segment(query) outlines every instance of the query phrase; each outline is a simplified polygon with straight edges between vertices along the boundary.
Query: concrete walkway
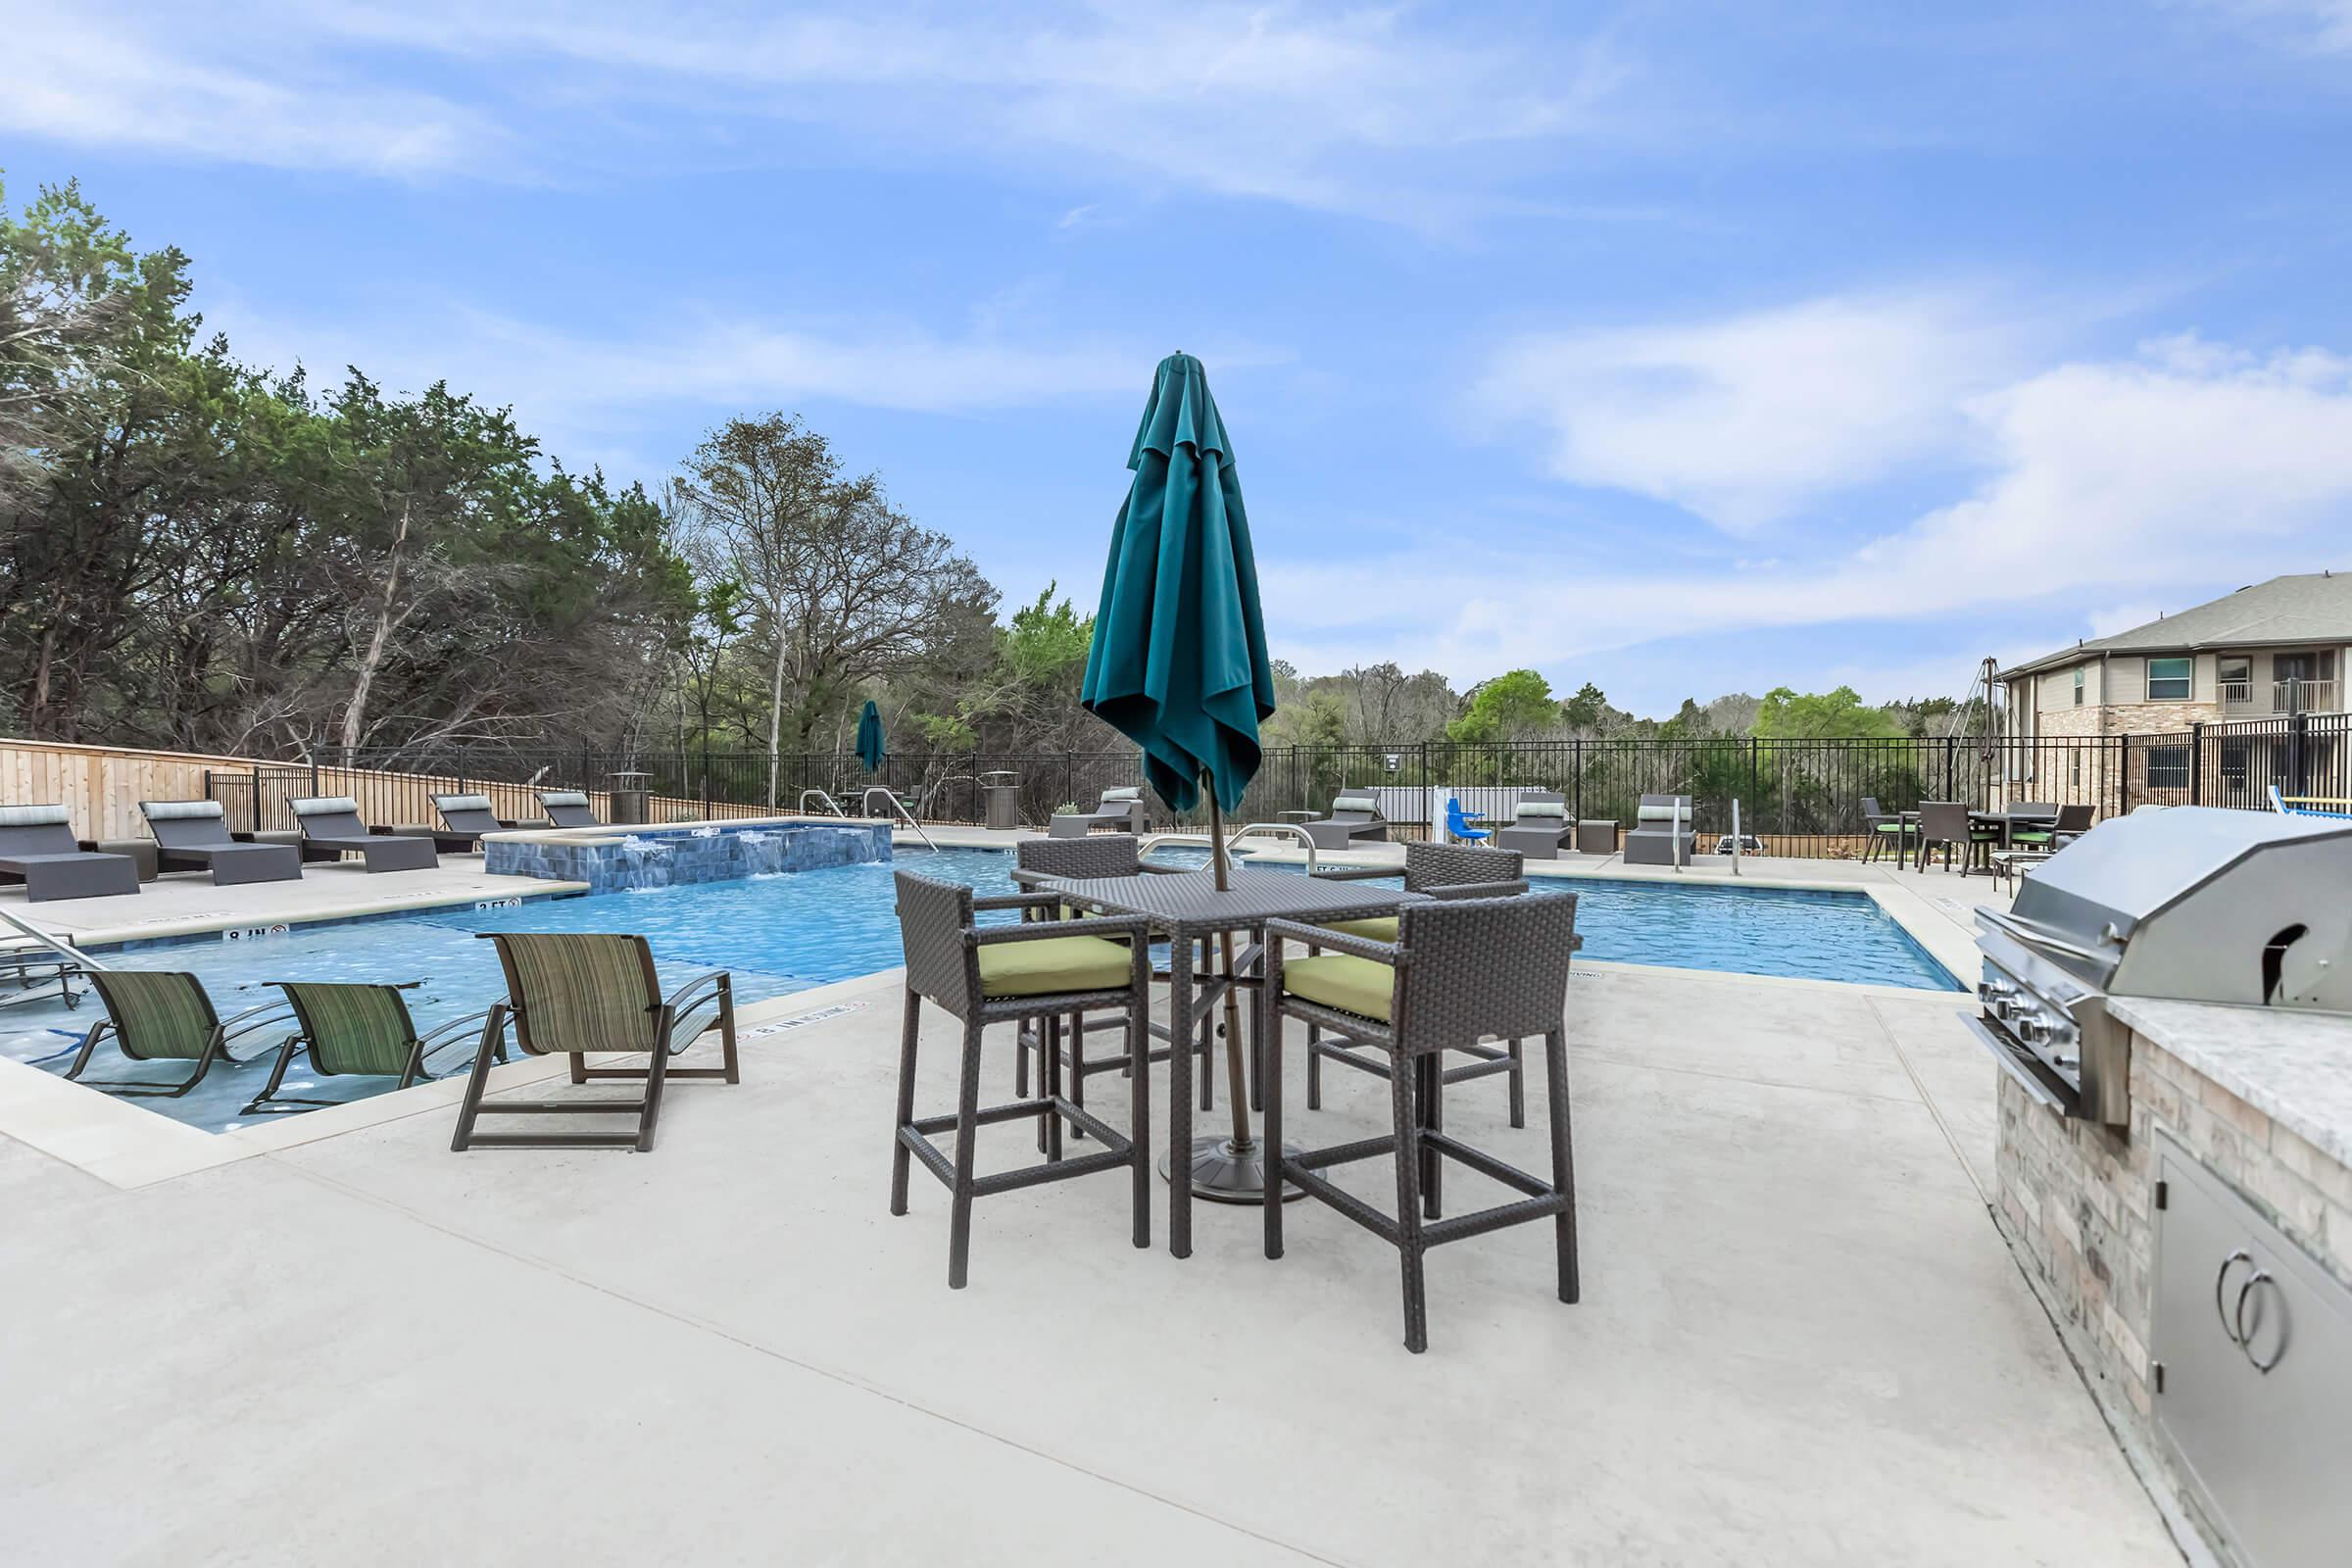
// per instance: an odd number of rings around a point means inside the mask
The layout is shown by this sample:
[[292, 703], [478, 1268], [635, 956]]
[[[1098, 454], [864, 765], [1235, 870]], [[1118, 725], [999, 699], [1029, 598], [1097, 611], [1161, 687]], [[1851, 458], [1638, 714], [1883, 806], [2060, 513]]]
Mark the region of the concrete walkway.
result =
[[[1586, 1293], [1576, 1307], [1551, 1298], [1547, 1229], [1523, 1228], [1444, 1248], [1430, 1263], [1431, 1352], [1402, 1351], [1394, 1253], [1330, 1210], [1295, 1207], [1283, 1262], [1259, 1255], [1256, 1211], [1200, 1206], [1192, 1259], [1127, 1244], [1123, 1176], [1026, 1190], [980, 1202], [969, 1290], [946, 1290], [946, 1196], [918, 1170], [910, 1216], [885, 1212], [899, 982], [886, 974], [787, 1000], [791, 1014], [848, 1008], [750, 1042], [744, 1086], [677, 1085], [655, 1152], [488, 1151], [453, 1156], [446, 1093], [411, 1091], [412, 1113], [127, 1190], [0, 1139], [0, 1370], [14, 1441], [0, 1446], [0, 1500], [13, 1558], [36, 1563], [750, 1562], [1548, 1564], [2153, 1564], [2178, 1556], [1985, 1213], [1993, 1072], [1958, 1026], [1955, 996], [1617, 968], [1580, 973], [1569, 994]], [[1508, 1129], [1492, 1080], [1448, 1094], [1447, 1128], [1525, 1165], [1541, 1164], [1543, 1128]], [[1296, 1112], [1300, 1136], [1337, 1143], [1384, 1123], [1386, 1087], [1335, 1071], [1322, 1113]], [[952, 1103], [951, 1030], [926, 1031], [925, 1104]], [[1029, 1156], [1023, 1128], [986, 1136], [984, 1169]], [[984, 1092], [1009, 1094], [1010, 1050], [998, 1043]], [[1464, 1208], [1495, 1192], [1459, 1173], [1446, 1191]], [[1093, 1101], [1119, 1123], [1118, 1079], [1102, 1077]], [[1381, 1167], [1355, 1166], [1352, 1187], [1378, 1196]]]

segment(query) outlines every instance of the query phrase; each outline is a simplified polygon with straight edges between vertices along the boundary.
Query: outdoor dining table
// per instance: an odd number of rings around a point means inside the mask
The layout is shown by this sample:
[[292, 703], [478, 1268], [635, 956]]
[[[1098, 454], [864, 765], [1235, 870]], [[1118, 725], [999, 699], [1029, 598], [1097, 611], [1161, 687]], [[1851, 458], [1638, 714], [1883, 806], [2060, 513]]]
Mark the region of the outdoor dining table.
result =
[[[1260, 972], [1266, 922], [1275, 918], [1324, 923], [1388, 915], [1427, 896], [1359, 882], [1325, 881], [1298, 873], [1235, 868], [1221, 891], [1211, 870], [1085, 879], [1025, 877], [1075, 906], [1107, 913], [1144, 916], [1170, 945], [1168, 1023], [1152, 1025], [1154, 1036], [1169, 1041], [1170, 1102], [1169, 1155], [1162, 1168], [1169, 1182], [1169, 1250], [1179, 1258], [1191, 1255], [1196, 1155], [1192, 1088], [1193, 1053], [1180, 1046], [1207, 1024], [1220, 1001], [1225, 1004], [1237, 1137], [1226, 1149], [1225, 1170], [1241, 1176], [1253, 1161], [1261, 1176], [1269, 1162], [1253, 1145], [1242, 1146], [1248, 1123], [1237, 1022], [1237, 991], [1250, 994], [1250, 1039], [1263, 1041], [1266, 1006]], [[1194, 949], [1207, 940], [1238, 935], [1249, 941], [1230, 973], [1196, 974]], [[1204, 1188], [1204, 1195], [1229, 1201], [1259, 1202], [1262, 1189], [1252, 1182], [1219, 1191]], [[1265, 1060], [1266, 1071], [1280, 1070], [1278, 1054]]]
[[[2053, 825], [2057, 818], [2055, 810], [2025, 810], [2013, 808], [1995, 810], [1971, 808], [1968, 813], [1972, 826], [1994, 826], [2000, 829], [2003, 850], [2014, 848], [2014, 833], [2021, 827]], [[1914, 808], [1897, 813], [1899, 821], [1907, 828], [1916, 828], [1922, 814]], [[1990, 866], [1980, 869], [1964, 865], [1961, 875], [1997, 875]], [[1918, 847], [1919, 864], [1924, 868], [1928, 853], [1925, 843], [1921, 842]], [[1917, 839], [1914, 832], [1905, 834], [1906, 838]]]

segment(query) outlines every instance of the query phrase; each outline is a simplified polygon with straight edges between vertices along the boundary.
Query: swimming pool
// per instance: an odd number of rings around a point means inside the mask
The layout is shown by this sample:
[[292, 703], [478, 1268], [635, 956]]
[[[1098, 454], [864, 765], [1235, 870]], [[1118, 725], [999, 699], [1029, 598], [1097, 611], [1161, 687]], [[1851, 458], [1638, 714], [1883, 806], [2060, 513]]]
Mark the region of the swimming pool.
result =
[[[738, 1003], [747, 1004], [894, 967], [902, 960], [890, 865], [868, 863], [690, 886], [540, 900], [504, 907], [443, 909], [355, 923], [298, 926], [281, 934], [232, 942], [207, 938], [98, 955], [113, 968], [187, 970], [200, 976], [222, 1015], [279, 997], [270, 980], [422, 981], [407, 998], [421, 1029], [478, 1010], [504, 993], [495, 950], [477, 934], [502, 930], [641, 932], [650, 940], [666, 989], [705, 969], [732, 970]], [[1538, 896], [1577, 895], [1584, 958], [1956, 991], [1958, 983], [1864, 894], [1579, 879], [1535, 879]], [[98, 1004], [93, 997], [73, 1012], [53, 1001], [26, 1001], [0, 1011], [0, 1054], [63, 1074]], [[216, 1131], [257, 1122], [237, 1115], [265, 1081], [269, 1064], [255, 1038], [242, 1043], [249, 1065], [216, 1068], [189, 1097], [136, 1102], [175, 1120]], [[1008, 852], [950, 849], [903, 856], [898, 865], [993, 893], [1012, 892]], [[318, 1099], [363, 1098], [387, 1088], [386, 1080], [335, 1077], [310, 1081], [298, 1061], [283, 1092]], [[169, 1082], [186, 1074], [186, 1063], [130, 1064], [103, 1045], [91, 1075]], [[437, 1075], [462, 1069], [470, 1060], [470, 1044], [459, 1043], [428, 1063]], [[1155, 859], [1199, 863], [1202, 853], [1162, 850]]]

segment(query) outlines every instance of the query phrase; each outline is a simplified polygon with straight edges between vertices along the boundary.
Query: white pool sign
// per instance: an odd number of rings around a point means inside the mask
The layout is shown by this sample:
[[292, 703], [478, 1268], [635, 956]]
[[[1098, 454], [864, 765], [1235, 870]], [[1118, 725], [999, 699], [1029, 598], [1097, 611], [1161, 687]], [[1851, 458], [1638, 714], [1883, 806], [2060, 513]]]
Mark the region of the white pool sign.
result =
[[220, 932], [221, 939], [226, 942], [253, 940], [289, 934], [290, 927], [287, 923], [279, 922], [267, 925], [225, 929]]

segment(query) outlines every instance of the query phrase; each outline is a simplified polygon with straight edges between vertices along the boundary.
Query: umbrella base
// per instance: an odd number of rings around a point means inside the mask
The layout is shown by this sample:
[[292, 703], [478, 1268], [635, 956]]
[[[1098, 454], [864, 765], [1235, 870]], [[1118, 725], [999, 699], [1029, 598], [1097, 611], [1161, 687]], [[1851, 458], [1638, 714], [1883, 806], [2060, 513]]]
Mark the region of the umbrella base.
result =
[[[1266, 1177], [1265, 1147], [1255, 1141], [1245, 1149], [1238, 1147], [1230, 1136], [1196, 1138], [1190, 1154], [1194, 1197], [1220, 1202], [1262, 1204]], [[1305, 1197], [1304, 1189], [1287, 1184], [1281, 1197], [1286, 1203]], [[1172, 1156], [1163, 1156], [1158, 1165], [1164, 1179], [1172, 1174]], [[1285, 1143], [1285, 1155], [1298, 1155], [1305, 1152], [1300, 1146]]]

